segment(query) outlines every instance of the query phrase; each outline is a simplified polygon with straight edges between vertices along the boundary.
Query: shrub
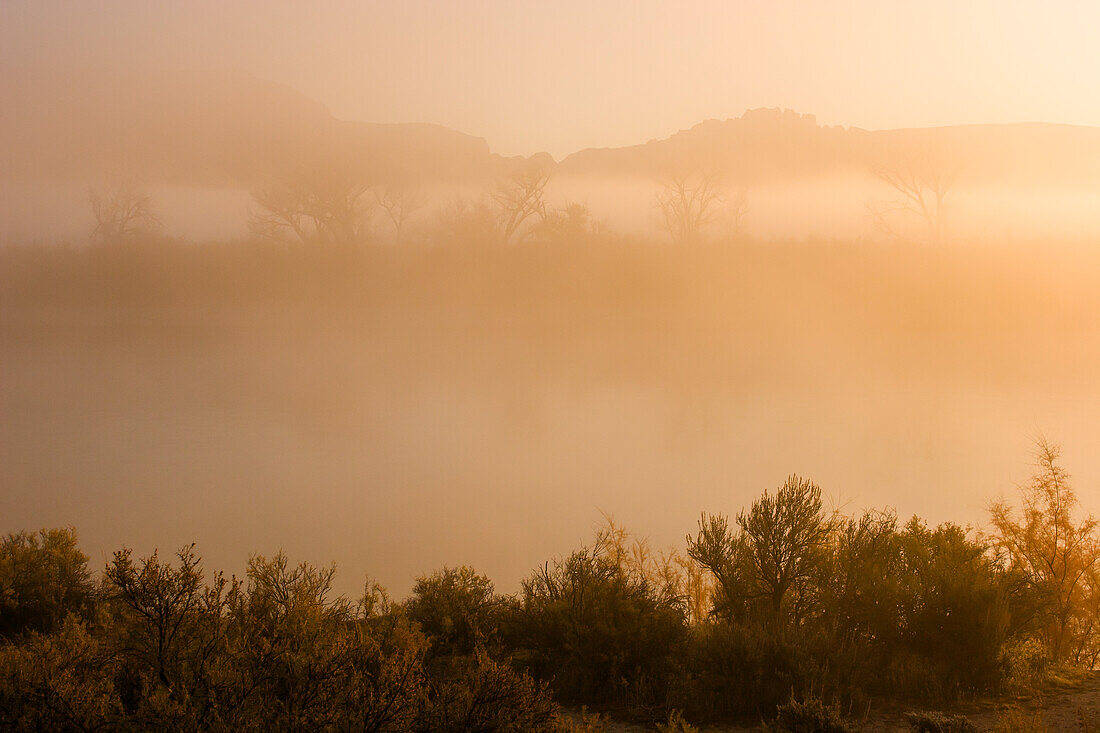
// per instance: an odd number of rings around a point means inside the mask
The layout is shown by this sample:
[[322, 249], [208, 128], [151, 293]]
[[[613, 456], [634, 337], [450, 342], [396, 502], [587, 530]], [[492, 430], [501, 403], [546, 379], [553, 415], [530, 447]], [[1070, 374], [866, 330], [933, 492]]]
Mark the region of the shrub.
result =
[[966, 716], [956, 715], [949, 715], [939, 712], [919, 712], [915, 711], [905, 713], [905, 718], [910, 729], [916, 733], [978, 733], [978, 729]]
[[104, 572], [103, 589], [105, 616], [110, 641], [118, 650], [120, 668], [115, 682], [126, 708], [149, 722], [188, 719], [195, 725], [205, 724], [220, 709], [234, 704], [220, 694], [227, 689], [217, 678], [222, 673], [228, 641], [225, 613], [240, 588], [217, 574], [210, 586], [205, 585], [203, 568], [191, 545], [178, 551], [176, 564], [161, 561], [156, 553], [135, 562], [129, 549], [119, 550]]
[[1006, 579], [989, 556], [985, 545], [968, 537], [965, 530], [953, 524], [943, 524], [932, 531], [915, 519], [909, 522], [901, 536], [905, 564], [906, 584], [902, 600], [906, 631], [902, 638], [905, 650], [926, 660], [932, 673], [928, 679], [930, 695], [943, 696], [997, 689], [1002, 679], [1001, 650], [1010, 637], [1012, 626]]
[[1047, 646], [1037, 638], [1026, 638], [1008, 644], [1003, 648], [1001, 657], [1004, 670], [1005, 682], [1010, 689], [1023, 692], [1036, 690], [1046, 678], [1051, 668], [1051, 659]]
[[811, 651], [813, 641], [797, 631], [779, 635], [773, 629], [760, 625], [720, 622], [691, 627], [684, 657], [685, 674], [679, 676], [670, 703], [697, 720], [728, 719], [749, 716], [771, 718], [777, 708], [794, 694], [801, 695], [809, 691], [812, 681], [819, 677], [820, 668], [815, 660], [820, 654]]
[[578, 716], [572, 715], [559, 711], [555, 717], [555, 733], [605, 733], [609, 731], [610, 723], [606, 718], [596, 713], [591, 713], [583, 706]]
[[818, 698], [811, 698], [801, 701], [792, 699], [778, 708], [776, 717], [766, 728], [773, 733], [853, 733], [857, 729], [844, 721], [837, 706], [827, 705]]
[[481, 649], [473, 657], [459, 660], [447, 679], [435, 685], [416, 722], [416, 729], [425, 733], [459, 733], [469, 731], [497, 731], [501, 733], [549, 733], [558, 729], [556, 710], [547, 684], [537, 682], [526, 673], [517, 672], [505, 663], [494, 660]]
[[479, 574], [472, 568], [464, 566], [456, 568], [444, 568], [428, 576], [418, 578], [405, 608], [409, 619], [419, 624], [421, 628], [432, 640], [433, 652], [440, 655], [472, 654], [478, 645], [484, 645], [488, 639], [496, 634], [503, 602], [495, 595], [493, 584], [489, 578]]
[[684, 648], [685, 630], [682, 610], [675, 602], [664, 597], [646, 578], [628, 573], [605, 553], [599, 542], [594, 548], [579, 550], [566, 559], [550, 563], [523, 582], [523, 595], [510, 623], [510, 639], [516, 650], [516, 660], [542, 679], [550, 681], [564, 700], [586, 703], [607, 703], [639, 708], [664, 706]]
[[659, 733], [697, 733], [698, 729], [686, 721], [679, 710], [671, 710], [665, 723], [657, 723], [656, 727]]
[[12, 533], [0, 540], [0, 637], [11, 636], [27, 631], [49, 632], [59, 627], [70, 612], [89, 619], [94, 595], [94, 588], [87, 565], [88, 557], [78, 549], [76, 532], [71, 528]]
[[33, 632], [19, 645], [0, 645], [0, 722], [5, 730], [24, 731], [85, 731], [107, 728], [122, 713], [121, 703], [112, 683], [114, 660], [102, 644], [89, 634], [82, 622], [70, 617], [55, 634], [47, 635]]
[[283, 554], [271, 558], [253, 557], [249, 563], [247, 592], [234, 604], [230, 616], [233, 634], [230, 656], [244, 691], [253, 691], [242, 704], [243, 717], [256, 729], [333, 729], [348, 730], [409, 729], [424, 699], [426, 682], [422, 663], [427, 644], [423, 636], [406, 625], [401, 617], [358, 619], [345, 599], [330, 596], [334, 569], [290, 564]]

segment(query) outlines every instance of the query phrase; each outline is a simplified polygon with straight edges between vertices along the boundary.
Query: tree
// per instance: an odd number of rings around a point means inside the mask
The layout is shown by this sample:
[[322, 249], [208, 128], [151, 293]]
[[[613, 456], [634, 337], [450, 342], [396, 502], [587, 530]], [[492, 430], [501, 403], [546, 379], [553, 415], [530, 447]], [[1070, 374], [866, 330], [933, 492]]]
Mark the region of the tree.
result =
[[737, 517], [738, 534], [732, 532], [725, 517], [703, 515], [697, 535], [687, 537], [689, 556], [713, 574], [717, 585], [716, 611], [729, 616], [752, 615], [759, 603], [763, 602], [769, 620], [781, 626], [792, 616], [798, 620], [816, 574], [824, 564], [833, 526], [832, 520], [824, 515], [820, 487], [793, 474], [773, 495], [767, 492]]
[[394, 229], [394, 241], [399, 244], [404, 242], [407, 235], [407, 226], [411, 217], [424, 206], [424, 198], [419, 189], [404, 184], [388, 185], [375, 190], [375, 200]]
[[924, 223], [930, 241], [935, 244], [943, 243], [946, 232], [946, 214], [951, 202], [951, 193], [958, 174], [957, 167], [946, 164], [929, 153], [918, 159], [908, 157], [897, 163], [879, 163], [871, 166], [872, 175], [887, 186], [897, 195], [896, 199], [889, 201], [870, 200], [866, 205], [874, 225], [882, 231], [898, 238], [904, 238], [894, 219], [898, 214], [916, 216]]
[[1098, 591], [1094, 581], [1100, 561], [1100, 539], [1097, 520], [1091, 515], [1077, 516], [1078, 500], [1069, 480], [1070, 476], [1059, 464], [1061, 450], [1058, 445], [1041, 438], [1036, 442], [1036, 470], [1029, 482], [1020, 489], [1021, 510], [1018, 514], [1005, 500], [994, 502], [990, 508], [995, 547], [1003, 553], [1010, 567], [1021, 570], [1034, 589], [1043, 595], [1050, 605], [1050, 613], [1041, 633], [1054, 660], [1081, 663], [1090, 652], [1093, 615], [1089, 610]]
[[702, 241], [705, 228], [719, 216], [721, 207], [726, 197], [718, 176], [712, 173], [702, 173], [697, 175], [671, 175], [660, 181], [655, 200], [661, 227], [669, 233], [674, 244], [696, 244]]
[[546, 214], [546, 207], [544, 201], [545, 189], [550, 177], [541, 165], [534, 161], [530, 161], [509, 175], [507, 179], [497, 184], [490, 196], [496, 207], [501, 239], [507, 245], [518, 239], [522, 239], [526, 232], [522, 230], [523, 225], [533, 217], [543, 218]]
[[365, 196], [370, 187], [357, 172], [336, 166], [315, 166], [311, 169], [297, 172], [270, 186], [251, 192], [257, 208], [250, 213], [250, 227], [254, 234], [262, 237], [278, 239], [291, 235], [304, 243], [318, 242], [343, 245], [360, 243], [368, 238], [374, 203]]
[[92, 190], [88, 195], [95, 223], [91, 236], [91, 240], [104, 244], [113, 244], [133, 239], [138, 236], [151, 233], [160, 228], [161, 220], [155, 212], [149, 195], [126, 184], [113, 189]]

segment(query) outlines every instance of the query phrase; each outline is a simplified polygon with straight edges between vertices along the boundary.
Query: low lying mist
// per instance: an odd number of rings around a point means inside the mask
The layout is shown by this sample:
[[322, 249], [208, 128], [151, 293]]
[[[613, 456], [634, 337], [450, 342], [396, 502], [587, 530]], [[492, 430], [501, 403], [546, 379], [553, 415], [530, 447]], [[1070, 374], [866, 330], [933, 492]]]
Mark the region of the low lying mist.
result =
[[1062, 440], [1087, 506], [1100, 469], [1087, 447], [1097, 439], [1095, 372], [1100, 363], [1099, 257], [1063, 244], [952, 247], [780, 243], [682, 248], [633, 242], [584, 246], [387, 246], [345, 250], [253, 243], [194, 245], [138, 240], [115, 248], [7, 247], [0, 255], [0, 458], [4, 524], [11, 528], [75, 524], [95, 563], [125, 541], [141, 553], [196, 541], [211, 565], [240, 569], [250, 552], [279, 550], [320, 563], [335, 558], [350, 592], [368, 571], [400, 596], [417, 575], [445, 564], [469, 563], [510, 589], [536, 564], [583, 541], [605, 512], [658, 545], [679, 544], [700, 511], [731, 512], [793, 471], [815, 478], [837, 507], [895, 506], [900, 514], [982, 523], [986, 505], [1028, 471], [1028, 445], [1040, 431]]
[[[734, 183], [723, 186], [723, 201], [714, 211], [706, 229], [713, 239], [750, 238], [763, 241], [801, 239], [898, 241], [925, 239], [924, 222], [911, 212], [892, 216], [890, 231], [877, 226], [868, 205], [896, 203], [897, 193], [869, 175], [845, 175], [795, 182], [773, 182], [744, 186]], [[1096, 212], [1100, 206], [1100, 188], [1032, 186], [1014, 184], [954, 185], [945, 211], [950, 237], [957, 245], [1010, 243], [1040, 239], [1083, 240], [1100, 235]], [[88, 194], [105, 188], [101, 181], [75, 182], [0, 182], [0, 243], [16, 244], [65, 242], [84, 246], [95, 225]], [[581, 203], [596, 221], [625, 236], [661, 242], [669, 239], [655, 201], [663, 185], [659, 179], [551, 177], [546, 186], [546, 204], [553, 209]], [[160, 217], [164, 235], [189, 241], [211, 242], [248, 236], [250, 216], [258, 207], [247, 189], [152, 185], [144, 187]], [[487, 201], [492, 185], [418, 184], [418, 206], [410, 216], [408, 237], [426, 245], [437, 239], [441, 215], [457, 201], [473, 205]], [[369, 235], [380, 244], [392, 241], [392, 225], [381, 211], [374, 211]], [[735, 221], [727, 200], [737, 200], [743, 211]]]

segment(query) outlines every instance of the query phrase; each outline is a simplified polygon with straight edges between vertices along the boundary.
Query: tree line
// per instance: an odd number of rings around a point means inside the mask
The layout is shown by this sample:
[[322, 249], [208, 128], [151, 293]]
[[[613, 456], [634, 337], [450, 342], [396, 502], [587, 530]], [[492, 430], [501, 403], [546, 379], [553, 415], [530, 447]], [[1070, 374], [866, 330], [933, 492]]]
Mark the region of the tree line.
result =
[[[511, 245], [526, 241], [573, 241], [608, 237], [608, 224], [595, 218], [586, 204], [570, 201], [557, 208], [546, 201], [551, 167], [536, 158], [513, 164], [483, 195], [472, 198], [455, 197], [425, 218], [430, 197], [412, 175], [395, 173], [375, 177], [339, 161], [314, 161], [252, 188], [247, 231], [255, 239], [308, 244], [351, 245], [383, 241], [404, 245], [420, 236], [436, 241], [457, 241]], [[869, 222], [877, 233], [896, 240], [941, 244], [948, 236], [948, 218], [960, 166], [929, 150], [902, 158], [886, 158], [868, 164], [867, 172], [892, 198], [870, 198], [864, 202]], [[716, 241], [736, 241], [746, 237], [749, 208], [748, 188], [732, 189], [726, 177], [709, 168], [690, 169], [679, 165], [657, 179], [652, 197], [653, 224], [676, 245], [695, 245]], [[163, 225], [148, 193], [131, 184], [91, 191], [88, 198], [95, 223], [90, 238], [98, 243], [117, 243], [159, 233]]]
[[[587, 545], [540, 565], [524, 579], [518, 594], [500, 594], [490, 579], [470, 567], [446, 567], [417, 579], [409, 597], [397, 602], [369, 578], [357, 600], [333, 593], [334, 568], [292, 563], [284, 554], [251, 557], [243, 579], [207, 570], [192, 546], [170, 559], [120, 549], [100, 573], [93, 574], [71, 528], [12, 533], [0, 541], [0, 728], [16, 730], [180, 730], [543, 731], [604, 730], [604, 717], [568, 712], [588, 709], [684, 731], [707, 721], [769, 720], [774, 730], [848, 730], [838, 711], [864, 711], [884, 697], [924, 706], [1009, 691], [1038, 690], [1053, 674], [1095, 668], [1100, 650], [1100, 539], [1095, 518], [1083, 514], [1055, 444], [1039, 441], [1034, 474], [1014, 501], [995, 501], [986, 530], [900, 519], [887, 508], [850, 515], [826, 508], [819, 485], [794, 475], [733, 516], [704, 513], [682, 549], [658, 552], [609, 519]], [[965, 730], [932, 726], [938, 718], [912, 716], [915, 730]]]

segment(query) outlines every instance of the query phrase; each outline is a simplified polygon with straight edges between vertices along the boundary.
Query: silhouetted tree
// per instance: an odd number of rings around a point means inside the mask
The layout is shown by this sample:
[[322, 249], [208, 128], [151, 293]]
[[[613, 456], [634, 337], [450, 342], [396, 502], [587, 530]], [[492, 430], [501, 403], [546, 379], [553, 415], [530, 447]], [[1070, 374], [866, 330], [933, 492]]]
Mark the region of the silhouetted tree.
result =
[[490, 196], [496, 207], [501, 239], [505, 245], [522, 238], [526, 233], [522, 228], [532, 217], [541, 218], [547, 213], [544, 201], [545, 189], [550, 176], [538, 162], [530, 161], [511, 174], [508, 178], [497, 184]]
[[[897, 598], [901, 612], [899, 628], [900, 640], [886, 648], [889, 656], [921, 661], [900, 675], [888, 665], [886, 671], [899, 675], [894, 685], [907, 684], [914, 693], [932, 697], [942, 697], [968, 691], [995, 689], [1002, 673], [1002, 651], [1014, 630], [1010, 616], [1010, 580], [1001, 570], [983, 542], [974, 539], [961, 527], [947, 522], [931, 530], [914, 517], [899, 536], [904, 564], [901, 570], [902, 592]], [[914, 674], [914, 666], [923, 671], [923, 678]]]
[[424, 206], [425, 202], [422, 192], [417, 188], [404, 184], [394, 184], [375, 189], [375, 201], [390, 223], [394, 230], [394, 239], [399, 245], [406, 240], [408, 223], [414, 214]]
[[676, 244], [696, 244], [702, 241], [705, 228], [720, 215], [721, 206], [725, 200], [725, 192], [717, 175], [705, 172], [694, 175], [673, 174], [660, 181], [655, 200], [661, 226]]
[[897, 642], [899, 630], [903, 628], [901, 599], [906, 592], [905, 558], [902, 551], [902, 540], [895, 515], [891, 512], [869, 511], [858, 517], [847, 518], [836, 523], [833, 541], [833, 549], [820, 591], [821, 613], [824, 623], [836, 644], [859, 647], [864, 655], [886, 653]]
[[258, 236], [278, 239], [290, 235], [305, 243], [318, 242], [343, 245], [361, 243], [368, 238], [375, 201], [366, 195], [370, 187], [357, 172], [337, 166], [318, 166], [289, 176], [271, 186], [253, 191], [252, 195], [256, 208], [250, 213], [250, 229]]
[[154, 210], [151, 197], [146, 193], [125, 184], [113, 189], [92, 190], [88, 196], [95, 223], [91, 235], [92, 240], [104, 244], [114, 244], [155, 232], [161, 225], [161, 220]]
[[936, 244], [943, 243], [946, 233], [946, 215], [950, 205], [952, 189], [958, 174], [957, 167], [939, 160], [930, 153], [916, 158], [906, 158], [900, 162], [875, 164], [871, 168], [872, 174], [894, 192], [899, 198], [886, 202], [875, 200], [867, 202], [868, 211], [875, 226], [886, 233], [904, 239], [902, 232], [893, 220], [899, 214], [915, 215], [923, 222], [931, 242]]

